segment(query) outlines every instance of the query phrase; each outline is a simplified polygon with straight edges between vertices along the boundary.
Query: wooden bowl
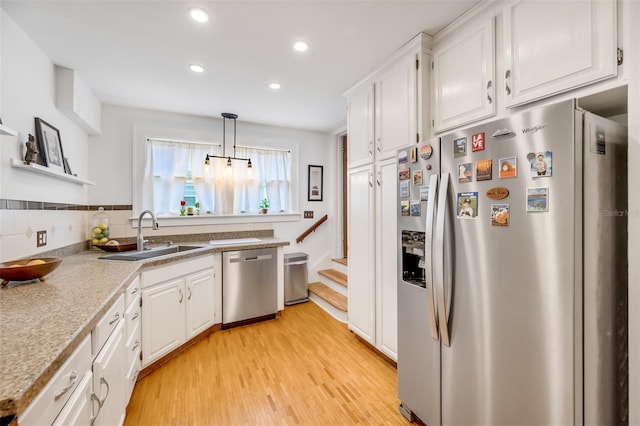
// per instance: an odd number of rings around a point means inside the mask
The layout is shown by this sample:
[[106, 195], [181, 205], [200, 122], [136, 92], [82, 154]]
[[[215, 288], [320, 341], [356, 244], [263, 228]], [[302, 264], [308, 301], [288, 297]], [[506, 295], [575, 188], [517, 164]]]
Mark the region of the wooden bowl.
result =
[[[25, 259], [4, 263], [0, 263], [0, 278], [3, 280], [1, 284], [3, 287], [11, 281], [22, 281], [38, 279], [42, 282], [45, 281], [44, 276], [56, 269], [62, 261], [62, 258], [52, 257], [54, 258], [37, 258]], [[46, 262], [41, 264], [28, 265], [29, 262], [38, 259]]]
[[111, 252], [119, 252], [135, 250], [137, 249], [137, 239], [134, 239], [126, 237], [124, 238], [113, 238], [110, 240], [115, 240], [119, 242], [119, 245], [97, 244], [93, 244], [93, 247], [96, 247], [104, 251]]

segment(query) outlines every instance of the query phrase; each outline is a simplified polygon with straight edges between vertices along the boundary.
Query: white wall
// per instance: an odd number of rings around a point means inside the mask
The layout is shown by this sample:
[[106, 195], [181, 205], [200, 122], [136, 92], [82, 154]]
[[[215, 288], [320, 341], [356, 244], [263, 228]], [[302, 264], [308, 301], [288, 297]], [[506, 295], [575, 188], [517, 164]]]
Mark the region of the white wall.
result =
[[[240, 116], [237, 121], [236, 144], [243, 146], [254, 146], [290, 149], [297, 160], [294, 165], [292, 174], [298, 196], [298, 211], [314, 210], [314, 220], [302, 219], [289, 222], [265, 223], [246, 223], [231, 225], [214, 225], [175, 227], [163, 227], [157, 232], [145, 230], [145, 237], [188, 233], [256, 229], [273, 229], [275, 236], [290, 241], [292, 245], [285, 248], [285, 252], [304, 251], [310, 254], [310, 264], [331, 251], [332, 233], [331, 221], [334, 215], [335, 173], [333, 161], [335, 147], [333, 135], [322, 133], [243, 122], [239, 111]], [[132, 186], [133, 174], [142, 172], [143, 143], [147, 137], [222, 142], [222, 119], [218, 117], [204, 117], [103, 104], [102, 134], [89, 138], [89, 179], [97, 183], [89, 189], [89, 205], [132, 205], [136, 193]], [[307, 202], [307, 168], [309, 164], [324, 166], [324, 194], [322, 202]], [[131, 226], [130, 218], [140, 212], [123, 211], [112, 214], [112, 235], [131, 236], [136, 232]], [[300, 245], [295, 244], [295, 238], [324, 214], [328, 214], [330, 220]], [[229, 127], [232, 123], [227, 120], [227, 156], [232, 148], [233, 133]]]
[[[10, 167], [9, 158], [22, 159], [24, 155], [23, 148], [29, 134], [35, 135], [35, 117], [39, 117], [59, 129], [64, 152], [74, 172], [85, 178], [87, 174], [88, 139], [85, 132], [55, 108], [55, 85], [54, 64], [15, 23], [4, 11], [0, 9], [0, 115], [6, 126], [18, 131], [18, 136], [0, 136], [0, 198], [78, 204], [87, 204], [87, 190], [84, 186]], [[86, 230], [86, 213], [73, 211], [11, 210], [0, 210], [0, 261], [11, 260], [77, 242], [84, 238]], [[39, 230], [48, 230], [48, 244], [43, 248], [37, 249], [35, 232]]]

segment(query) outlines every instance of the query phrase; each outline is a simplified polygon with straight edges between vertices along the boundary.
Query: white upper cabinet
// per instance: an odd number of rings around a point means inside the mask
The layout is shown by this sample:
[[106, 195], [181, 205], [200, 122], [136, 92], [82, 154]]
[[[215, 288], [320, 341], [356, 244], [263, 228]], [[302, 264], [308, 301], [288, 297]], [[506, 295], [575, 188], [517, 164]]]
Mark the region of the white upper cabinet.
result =
[[495, 33], [494, 18], [491, 17], [480, 22], [480, 26], [469, 24], [436, 43], [433, 54], [434, 96], [434, 129], [436, 133], [478, 120], [496, 115], [496, 109], [495, 105], [494, 46]]
[[615, 76], [617, 72], [617, 20], [615, 0], [584, 0], [582, 1], [522, 1], [509, 3], [504, 9], [504, 37], [505, 71], [500, 85], [505, 92], [506, 105], [510, 107], [519, 105]]
[[400, 49], [383, 64], [345, 94], [348, 100], [348, 168], [358, 167], [394, 157], [397, 150], [429, 136], [430, 130], [430, 73], [430, 37], [425, 34], [420, 34]]
[[365, 84], [350, 95], [348, 99], [348, 111], [347, 115], [348, 131], [348, 151], [347, 151], [349, 167], [354, 167], [371, 163], [373, 161], [374, 139], [374, 90], [372, 84]]
[[416, 55], [412, 53], [404, 57], [387, 69], [382, 71], [376, 80], [375, 89], [375, 139], [376, 159], [380, 160], [393, 157], [398, 149], [417, 142], [416, 137], [416, 101], [417, 91], [416, 87], [417, 69]]

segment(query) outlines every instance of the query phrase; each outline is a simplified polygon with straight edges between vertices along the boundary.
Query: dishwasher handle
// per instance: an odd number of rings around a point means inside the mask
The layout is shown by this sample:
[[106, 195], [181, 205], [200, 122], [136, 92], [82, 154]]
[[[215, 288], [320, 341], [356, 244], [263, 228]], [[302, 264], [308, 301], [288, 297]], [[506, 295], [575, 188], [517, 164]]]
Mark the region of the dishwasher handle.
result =
[[236, 263], [251, 262], [256, 261], [269, 260], [273, 258], [272, 254], [268, 254], [266, 255], [248, 256], [244, 257], [238, 256], [240, 257], [234, 257], [229, 259], [229, 263]]

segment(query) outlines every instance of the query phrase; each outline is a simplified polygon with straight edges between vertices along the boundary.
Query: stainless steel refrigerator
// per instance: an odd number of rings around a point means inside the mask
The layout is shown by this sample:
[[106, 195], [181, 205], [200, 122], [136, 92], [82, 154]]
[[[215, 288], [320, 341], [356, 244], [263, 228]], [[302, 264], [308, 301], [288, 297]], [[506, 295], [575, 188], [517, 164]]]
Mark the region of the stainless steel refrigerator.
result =
[[429, 426], [492, 425], [606, 425], [627, 423], [627, 342], [626, 319], [627, 165], [626, 128], [582, 110], [571, 100], [532, 110], [447, 135], [398, 151], [398, 270], [398, 389], [402, 413], [409, 418], [417, 417]]

